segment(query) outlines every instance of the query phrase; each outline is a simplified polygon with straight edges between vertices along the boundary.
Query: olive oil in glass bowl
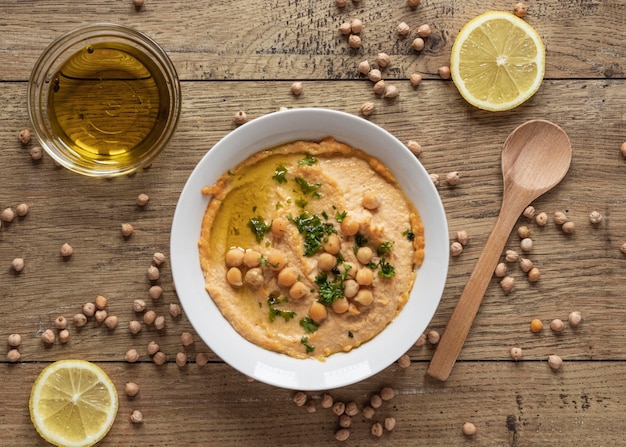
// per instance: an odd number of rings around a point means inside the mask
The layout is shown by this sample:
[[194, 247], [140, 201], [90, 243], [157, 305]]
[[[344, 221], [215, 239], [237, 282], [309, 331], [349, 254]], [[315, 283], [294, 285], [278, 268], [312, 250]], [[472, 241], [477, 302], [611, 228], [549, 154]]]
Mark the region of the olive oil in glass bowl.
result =
[[170, 141], [179, 119], [181, 102], [180, 87], [175, 68], [162, 48], [147, 36], [130, 28], [114, 24], [94, 24], [74, 30], [54, 41], [36, 62], [29, 81], [28, 104], [30, 118], [35, 132], [43, 148], [58, 164], [83, 175], [109, 177], [131, 173], [151, 163]]

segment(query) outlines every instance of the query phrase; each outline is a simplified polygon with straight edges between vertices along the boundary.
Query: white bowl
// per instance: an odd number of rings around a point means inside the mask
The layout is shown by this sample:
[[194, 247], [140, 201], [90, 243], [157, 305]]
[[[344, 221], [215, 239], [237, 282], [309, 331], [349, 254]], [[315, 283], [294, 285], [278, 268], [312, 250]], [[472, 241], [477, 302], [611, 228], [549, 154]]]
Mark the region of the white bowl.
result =
[[[200, 161], [190, 176], [182, 192], [174, 214], [171, 235], [171, 260], [173, 277], [178, 295], [188, 319], [204, 342], [224, 361], [244, 374], [262, 382], [284, 388], [298, 390], [322, 390], [336, 388], [357, 382], [378, 373], [407, 352], [428, 325], [439, 303], [446, 281], [449, 258], [448, 228], [444, 210], [438, 193], [423, 166], [402, 142], [380, 127], [358, 116], [326, 109], [307, 108], [276, 112], [257, 118], [238, 128], [219, 141]], [[425, 233], [425, 256], [408, 301], [397, 317], [376, 337], [350, 352], [334, 354], [322, 362], [314, 359], [297, 359], [261, 348], [249, 342], [236, 332], [220, 312], [205, 289], [204, 277], [199, 260], [198, 244], [203, 216], [211, 198], [201, 194], [201, 188], [212, 184], [225, 172], [258, 151], [281, 144], [301, 139], [317, 140], [329, 136], [360, 149], [383, 161], [396, 177], [402, 189], [420, 213]]]

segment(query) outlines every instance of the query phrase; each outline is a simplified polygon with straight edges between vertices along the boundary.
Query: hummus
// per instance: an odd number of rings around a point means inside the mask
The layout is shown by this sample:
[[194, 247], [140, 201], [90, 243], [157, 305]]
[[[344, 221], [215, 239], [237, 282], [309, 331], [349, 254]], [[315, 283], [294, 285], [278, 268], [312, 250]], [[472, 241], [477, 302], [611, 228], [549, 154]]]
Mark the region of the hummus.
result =
[[406, 302], [423, 258], [424, 239], [420, 216], [398, 186], [392, 173], [378, 160], [357, 149], [328, 137], [319, 142], [297, 141], [259, 152], [224, 174], [214, 185], [205, 187], [201, 193], [212, 196], [204, 216], [199, 244], [201, 266], [205, 275], [206, 289], [217, 306], [236, 331], [249, 341], [263, 348], [298, 358], [324, 358], [338, 352], [348, 352], [376, 336], [393, 320]]

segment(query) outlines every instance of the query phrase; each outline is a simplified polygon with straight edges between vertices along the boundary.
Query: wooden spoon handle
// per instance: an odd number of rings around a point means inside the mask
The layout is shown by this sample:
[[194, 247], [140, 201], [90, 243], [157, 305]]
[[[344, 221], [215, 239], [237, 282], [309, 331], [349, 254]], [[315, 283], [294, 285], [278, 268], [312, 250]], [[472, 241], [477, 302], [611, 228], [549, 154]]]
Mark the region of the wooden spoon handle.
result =
[[517, 211], [509, 208], [509, 212], [502, 210], [473, 271], [462, 293], [443, 334], [430, 363], [427, 374], [439, 380], [444, 381], [448, 378], [469, 332], [491, 278], [513, 227], [519, 215], [512, 211]]

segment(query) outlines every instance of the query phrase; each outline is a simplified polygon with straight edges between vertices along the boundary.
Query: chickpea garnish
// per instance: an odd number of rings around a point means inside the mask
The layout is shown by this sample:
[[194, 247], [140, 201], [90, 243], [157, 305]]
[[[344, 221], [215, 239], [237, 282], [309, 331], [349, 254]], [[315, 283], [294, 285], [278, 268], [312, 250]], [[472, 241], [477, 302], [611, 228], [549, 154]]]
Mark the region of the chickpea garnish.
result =
[[344, 313], [348, 311], [350, 306], [350, 302], [344, 297], [345, 298], [336, 299], [331, 305], [332, 308], [335, 313], [340, 314]]
[[239, 248], [232, 248], [226, 252], [225, 257], [225, 263], [227, 267], [238, 267], [244, 264], [244, 251]]
[[362, 306], [369, 306], [373, 301], [373, 294], [371, 290], [367, 289], [362, 289], [358, 291], [356, 295], [353, 299], [356, 303]]
[[362, 200], [362, 204], [364, 208], [370, 210], [374, 210], [378, 208], [381, 204], [381, 202], [380, 197], [376, 194], [372, 192], [368, 192], [363, 196]]
[[298, 299], [302, 299], [308, 293], [309, 289], [303, 282], [299, 281], [297, 281], [291, 286], [289, 290], [289, 294], [290, 298], [298, 300]]
[[285, 236], [284, 235], [287, 231], [288, 222], [286, 218], [278, 217], [272, 221], [270, 230], [273, 236], [280, 238], [280, 237]]
[[258, 251], [251, 249], [247, 249], [244, 254], [243, 262], [246, 267], [252, 268], [257, 267], [261, 264], [261, 260], [262, 256]]
[[371, 260], [373, 256], [373, 252], [371, 248], [366, 246], [363, 246], [358, 248], [356, 255], [357, 260], [362, 264], [368, 264]]
[[359, 230], [360, 226], [359, 222], [351, 216], [347, 216], [341, 221], [340, 228], [342, 233], [347, 236], [353, 236], [357, 234]]
[[329, 253], [322, 253], [319, 257], [317, 262], [319, 271], [328, 272], [332, 270], [337, 264], [337, 258], [333, 255]]
[[353, 298], [358, 292], [360, 288], [359, 284], [353, 279], [348, 279], [344, 281], [344, 296], [347, 298]]
[[297, 279], [297, 275], [294, 269], [290, 267], [286, 267], [279, 272], [277, 276], [277, 283], [284, 287], [290, 287], [296, 283]]
[[263, 274], [262, 269], [258, 267], [254, 267], [249, 269], [244, 276], [244, 281], [248, 284], [254, 287], [261, 286], [264, 282], [264, 278]]
[[315, 323], [319, 324], [326, 319], [327, 315], [327, 307], [317, 301], [315, 301], [311, 306], [309, 310], [309, 315]]
[[240, 269], [236, 267], [231, 267], [227, 272], [226, 277], [227, 281], [231, 286], [236, 287], [241, 287], [243, 284], [243, 275]]
[[328, 237], [327, 241], [324, 243], [323, 247], [326, 252], [330, 254], [335, 255], [339, 253], [341, 246], [341, 241], [338, 235], [334, 234], [330, 234]]
[[356, 272], [355, 279], [357, 283], [361, 286], [368, 286], [372, 284], [374, 278], [374, 274], [372, 270], [368, 268], [361, 268]]

